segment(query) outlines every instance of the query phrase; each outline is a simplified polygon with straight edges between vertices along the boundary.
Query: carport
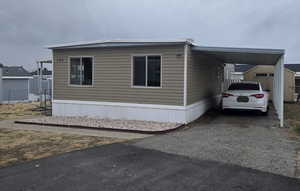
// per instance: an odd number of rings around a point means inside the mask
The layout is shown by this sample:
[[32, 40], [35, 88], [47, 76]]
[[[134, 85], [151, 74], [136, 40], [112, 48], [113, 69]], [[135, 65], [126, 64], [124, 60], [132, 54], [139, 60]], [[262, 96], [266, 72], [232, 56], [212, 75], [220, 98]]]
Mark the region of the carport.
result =
[[192, 47], [192, 51], [198, 52], [215, 58], [224, 63], [240, 64], [263, 65], [275, 65], [275, 70], [273, 84], [273, 104], [276, 110], [278, 117], [280, 121], [280, 126], [283, 127], [284, 123], [284, 114], [283, 116], [284, 108], [284, 75], [284, 57], [285, 51], [281, 49], [263, 49], [241, 48], [235, 48], [215, 47], [197, 46]]

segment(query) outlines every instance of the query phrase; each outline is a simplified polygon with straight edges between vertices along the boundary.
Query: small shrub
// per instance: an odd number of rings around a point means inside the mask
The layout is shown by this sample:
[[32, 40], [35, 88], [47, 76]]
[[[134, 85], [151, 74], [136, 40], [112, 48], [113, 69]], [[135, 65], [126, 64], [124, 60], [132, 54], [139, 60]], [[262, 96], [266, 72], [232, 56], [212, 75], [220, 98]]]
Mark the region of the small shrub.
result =
[[298, 135], [300, 136], [300, 125], [298, 124], [293, 127], [293, 131]]

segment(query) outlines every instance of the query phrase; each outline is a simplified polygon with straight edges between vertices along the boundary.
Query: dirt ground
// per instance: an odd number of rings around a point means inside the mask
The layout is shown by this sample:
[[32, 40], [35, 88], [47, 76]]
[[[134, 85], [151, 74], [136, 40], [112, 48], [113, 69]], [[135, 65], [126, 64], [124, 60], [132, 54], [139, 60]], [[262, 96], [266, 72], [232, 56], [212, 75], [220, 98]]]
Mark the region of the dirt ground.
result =
[[[78, 150], [99, 145], [108, 144], [128, 140], [125, 138], [116, 138], [103, 136], [94, 136], [74, 134], [59, 132], [52, 132], [33, 130], [10, 129], [8, 125], [0, 128], [0, 167], [3, 167], [14, 164], [27, 161], [46, 157], [59, 154], [60, 153], [69, 152], [74, 150]], [[6, 104], [0, 105], [0, 121], [11, 121], [17, 119], [21, 119], [33, 117], [43, 116], [41, 111], [37, 108], [39, 107], [39, 102], [35, 102], [29, 103]]]
[[0, 167], [7, 166], [16, 163], [37, 159], [75, 150], [78, 150], [99, 145], [108, 144], [116, 142], [126, 141], [123, 139], [110, 138], [100, 137], [87, 136], [64, 134], [59, 133], [45, 132], [24, 130], [20, 130], [0, 129]]
[[31, 103], [26, 103], [8, 104], [4, 104], [0, 105], [0, 120], [13, 119], [18, 119], [23, 118], [27, 116], [36, 116], [41, 115], [41, 112], [37, 110], [38, 106], [39, 106], [39, 102], [33, 102]]

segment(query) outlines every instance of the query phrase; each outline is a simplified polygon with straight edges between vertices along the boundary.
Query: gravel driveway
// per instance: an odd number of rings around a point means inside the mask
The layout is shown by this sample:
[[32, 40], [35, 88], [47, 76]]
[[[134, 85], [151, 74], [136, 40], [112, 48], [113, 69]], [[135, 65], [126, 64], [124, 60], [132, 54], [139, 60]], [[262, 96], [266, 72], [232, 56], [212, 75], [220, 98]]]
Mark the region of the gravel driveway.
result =
[[261, 116], [256, 113], [236, 113], [222, 114], [215, 112], [211, 112], [199, 120], [191, 124], [190, 128], [165, 135], [151, 137], [138, 141], [132, 144], [141, 147], [159, 150], [165, 152], [183, 155], [194, 158], [217, 161], [234, 164], [292, 177], [296, 177], [296, 152], [300, 147], [299, 141], [288, 139], [287, 129], [277, 128], [278, 122], [276, 119], [274, 111], [270, 111], [269, 116]]

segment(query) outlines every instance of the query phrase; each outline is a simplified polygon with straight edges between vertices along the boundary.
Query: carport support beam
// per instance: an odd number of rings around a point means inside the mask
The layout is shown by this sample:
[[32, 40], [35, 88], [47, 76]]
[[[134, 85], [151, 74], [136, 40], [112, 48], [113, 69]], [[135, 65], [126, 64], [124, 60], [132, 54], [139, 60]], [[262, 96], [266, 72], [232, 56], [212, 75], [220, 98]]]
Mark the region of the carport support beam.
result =
[[278, 115], [278, 117], [280, 121], [280, 127], [283, 127], [284, 125], [284, 55], [282, 55], [280, 59], [278, 61], [275, 66], [275, 73], [273, 83], [274, 90], [273, 91], [273, 103]]

